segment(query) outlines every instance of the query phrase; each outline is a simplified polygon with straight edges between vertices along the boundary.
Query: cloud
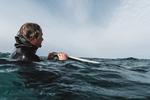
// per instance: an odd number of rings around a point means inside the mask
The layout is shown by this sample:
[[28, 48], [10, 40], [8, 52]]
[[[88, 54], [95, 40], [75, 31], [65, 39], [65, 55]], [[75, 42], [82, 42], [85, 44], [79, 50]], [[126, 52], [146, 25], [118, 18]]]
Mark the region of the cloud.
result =
[[49, 14], [40, 8], [33, 2], [29, 0], [23, 1], [25, 0], [14, 0], [12, 1], [6, 0], [4, 1], [0, 1], [0, 27], [0, 45], [3, 47], [0, 50], [2, 52], [11, 52], [12, 49], [15, 41], [14, 42], [14, 37], [17, 33], [21, 25], [26, 22], [35, 22], [41, 24], [41, 26], [47, 24], [47, 22], [51, 22], [53, 20], [49, 21], [49, 18], [52, 19], [50, 15], [51, 14]]
[[149, 13], [150, 9], [149, 4], [150, 6], [150, 2], [145, 0], [139, 1], [135, 0], [129, 1], [131, 0], [124, 0], [119, 8], [117, 12], [115, 12], [114, 16], [111, 21], [109, 26], [107, 29], [107, 33], [110, 34], [106, 36], [106, 41], [110, 41], [113, 46], [111, 49], [111, 50], [115, 50], [112, 52], [112, 56], [125, 57], [132, 56], [142, 58], [149, 58], [149, 52], [150, 48], [148, 47], [149, 43], [149, 28], [148, 28], [150, 23], [149, 22], [150, 15]]
[[[108, 20], [109, 17], [107, 16], [107, 18], [101, 18], [100, 14], [98, 15], [100, 18], [96, 20], [92, 18], [93, 14], [94, 13], [90, 11], [94, 11], [96, 13], [104, 13], [99, 11], [100, 10], [104, 8], [99, 7], [99, 8], [91, 10], [94, 5], [95, 5], [98, 7], [97, 2], [92, 3], [90, 0], [76, 0], [78, 1], [70, 0], [64, 0], [64, 1], [61, 5], [61, 13], [60, 11], [56, 12], [60, 14], [57, 14], [52, 12], [56, 18], [55, 23], [52, 25], [51, 25], [50, 29], [46, 29], [46, 31], [50, 33], [46, 38], [45, 40], [50, 37], [49, 42], [46, 42], [43, 44], [51, 46], [46, 48], [47, 51], [49, 47], [50, 49], [48, 50], [55, 50], [59, 51], [61, 50], [65, 51], [70, 54], [78, 56], [96, 57], [100, 57], [101, 55], [101, 51], [103, 46], [100, 46], [101, 48], [98, 46], [102, 44], [100, 39], [104, 34], [105, 27], [104, 26]], [[116, 5], [112, 3], [111, 10], [110, 9], [109, 7], [105, 8], [105, 16], [107, 15], [111, 16], [112, 12], [110, 11], [116, 8], [113, 6], [117, 6]], [[97, 22], [97, 24], [95, 26], [94, 24], [92, 21], [92, 20]], [[106, 20], [106, 21], [104, 24], [99, 22], [103, 22], [101, 21]], [[106, 2], [105, 1], [105, 5], [107, 5], [110, 3]], [[48, 3], [44, 5], [48, 7]], [[100, 4], [101, 6], [104, 1], [103, 1]]]
[[58, 0], [47, 0], [43, 1], [31, 0], [17, 0], [9, 1], [11, 0], [0, 1], [0, 27], [1, 36], [0, 39], [0, 45], [3, 46], [0, 51], [4, 52], [6, 51], [10, 52], [13, 47], [14, 41], [14, 37], [19, 28], [23, 23], [28, 22], [34, 22], [38, 23], [42, 27], [44, 35], [44, 40], [42, 48], [38, 50], [38, 55], [47, 55], [48, 52], [53, 51], [62, 51], [66, 52], [70, 55], [78, 56], [91, 57], [105, 57], [109, 58], [124, 57], [134, 56], [132, 57], [149, 58], [148, 54], [150, 50], [149, 46], [149, 28], [150, 24], [149, 20], [150, 16], [149, 11], [150, 13], [150, 1], [146, 0], [115, 0], [111, 1], [101, 0], [64, 0], [61, 2]]

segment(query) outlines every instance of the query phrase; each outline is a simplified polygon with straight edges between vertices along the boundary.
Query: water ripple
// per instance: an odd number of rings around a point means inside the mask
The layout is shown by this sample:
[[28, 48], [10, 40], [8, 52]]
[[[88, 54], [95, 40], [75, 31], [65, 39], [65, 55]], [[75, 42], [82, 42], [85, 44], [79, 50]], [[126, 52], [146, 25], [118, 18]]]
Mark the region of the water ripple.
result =
[[11, 100], [13, 96], [13, 98], [17, 100], [149, 100], [150, 98], [150, 60], [146, 59], [127, 58], [121, 59], [112, 59], [86, 58], [92, 60], [99, 61], [101, 64], [93, 64], [75, 61], [70, 60], [66, 61], [48, 61], [28, 63], [19, 62], [8, 59], [8, 55], [0, 55], [5, 57], [0, 58], [0, 80], [1, 78], [0, 85], [0, 100]]

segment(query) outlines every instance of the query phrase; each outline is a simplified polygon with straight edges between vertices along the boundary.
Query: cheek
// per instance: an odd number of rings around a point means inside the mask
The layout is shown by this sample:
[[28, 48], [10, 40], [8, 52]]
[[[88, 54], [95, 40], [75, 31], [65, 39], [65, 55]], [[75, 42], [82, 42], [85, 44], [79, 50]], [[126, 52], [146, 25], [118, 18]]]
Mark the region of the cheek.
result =
[[41, 40], [40, 42], [41, 44], [43, 40]]
[[37, 46], [41, 45], [42, 41], [38, 40], [36, 42], [35, 40], [35, 45], [37, 45]]
[[37, 44], [41, 45], [42, 44], [42, 40], [37, 42], [39, 43]]

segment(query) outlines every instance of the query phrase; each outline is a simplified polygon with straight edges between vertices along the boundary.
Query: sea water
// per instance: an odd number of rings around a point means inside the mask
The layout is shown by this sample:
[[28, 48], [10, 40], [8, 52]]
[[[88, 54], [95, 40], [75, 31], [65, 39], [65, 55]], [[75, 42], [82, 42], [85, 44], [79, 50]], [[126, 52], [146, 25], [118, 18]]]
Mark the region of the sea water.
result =
[[101, 64], [93, 64], [70, 60], [64, 61], [52, 61], [32, 62], [32, 63], [12, 61], [9, 57], [9, 53], [0, 53], [0, 100], [150, 100], [150, 59], [123, 58], [125, 59], [111, 59], [89, 58], [85, 58], [87, 59], [97, 61]]

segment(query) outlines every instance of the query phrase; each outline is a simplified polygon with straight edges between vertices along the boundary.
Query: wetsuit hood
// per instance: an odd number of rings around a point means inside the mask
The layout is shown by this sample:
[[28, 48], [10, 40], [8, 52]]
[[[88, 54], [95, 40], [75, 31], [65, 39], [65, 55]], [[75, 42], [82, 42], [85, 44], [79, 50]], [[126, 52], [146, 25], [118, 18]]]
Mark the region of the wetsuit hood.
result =
[[38, 47], [35, 46], [31, 44], [28, 40], [24, 38], [25, 37], [21, 35], [17, 35], [16, 37], [15, 35], [16, 44], [15, 42], [15, 47], [18, 48], [27, 48], [33, 52], [35, 53], [38, 48]]
[[18, 36], [15, 36], [16, 43], [15, 44], [16, 49], [12, 54], [10, 57], [10, 58], [15, 59], [19, 61], [25, 61], [29, 62], [34, 61], [42, 61], [39, 59], [41, 58], [36, 55], [36, 50], [37, 52], [38, 47], [35, 46], [30, 43], [25, 37], [21, 35], [16, 35]]

